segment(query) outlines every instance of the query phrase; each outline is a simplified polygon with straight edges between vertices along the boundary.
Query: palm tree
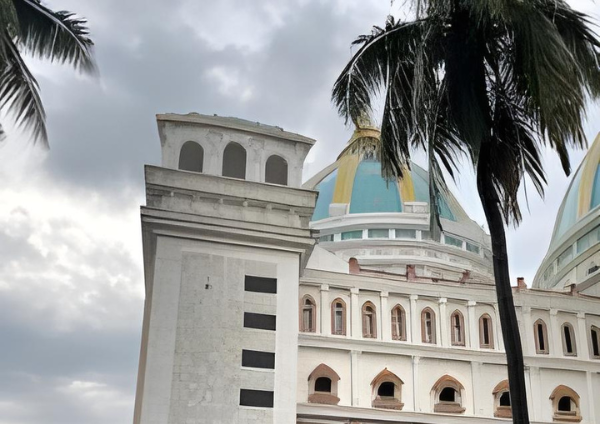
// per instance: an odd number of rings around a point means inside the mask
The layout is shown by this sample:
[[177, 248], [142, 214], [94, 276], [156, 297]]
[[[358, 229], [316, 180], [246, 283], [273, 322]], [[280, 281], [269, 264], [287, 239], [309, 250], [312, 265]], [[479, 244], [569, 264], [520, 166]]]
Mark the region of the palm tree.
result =
[[[45, 112], [39, 93], [39, 85], [20, 55], [22, 51], [35, 57], [61, 63], [68, 63], [78, 70], [92, 74], [97, 71], [92, 52], [93, 42], [88, 36], [88, 31], [85, 20], [75, 17], [73, 13], [65, 11], [53, 11], [41, 4], [40, 0], [0, 0], [0, 110], [7, 111], [14, 119], [16, 125], [31, 130], [35, 141], [41, 142], [44, 146], [48, 147], [48, 139], [45, 122]], [[5, 135], [0, 124], [0, 139]]]
[[443, 169], [453, 177], [458, 168], [457, 157], [464, 152], [475, 167], [478, 193], [488, 222], [492, 244], [495, 283], [507, 360], [514, 423], [529, 423], [528, 417], [522, 349], [509, 276], [504, 224], [519, 224], [521, 216], [517, 193], [526, 174], [542, 196], [546, 181], [539, 149], [548, 145], [558, 153], [565, 173], [571, 173], [567, 147], [584, 147], [585, 141], [582, 126], [587, 98], [596, 99], [600, 96], [600, 45], [586, 15], [575, 11], [563, 0], [413, 0], [416, 19], [399, 23], [389, 17], [384, 28], [375, 27], [371, 35], [359, 37], [354, 43], [360, 46], [335, 83], [333, 90], [333, 100], [342, 116], [355, 121], [364, 113], [372, 114], [374, 101], [379, 99], [383, 109], [380, 156], [384, 173], [400, 177], [409, 164], [410, 149], [421, 148], [427, 150], [430, 164], [432, 227], [439, 229], [437, 199], [440, 191], [446, 190]]

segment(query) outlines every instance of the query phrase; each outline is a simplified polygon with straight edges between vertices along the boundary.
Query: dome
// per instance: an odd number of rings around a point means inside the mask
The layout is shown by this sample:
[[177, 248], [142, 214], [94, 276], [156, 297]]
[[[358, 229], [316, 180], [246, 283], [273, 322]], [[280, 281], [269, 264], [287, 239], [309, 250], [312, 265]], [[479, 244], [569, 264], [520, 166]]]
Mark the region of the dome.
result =
[[[406, 172], [404, 178], [389, 182], [382, 176], [381, 164], [378, 160], [371, 158], [361, 158], [357, 155], [349, 155], [341, 158], [329, 168], [325, 174], [313, 187], [319, 194], [312, 220], [317, 221], [330, 217], [330, 206], [335, 205], [345, 205], [348, 214], [371, 213], [403, 213], [407, 202], [428, 203], [429, 199], [428, 172], [412, 162], [410, 171]], [[440, 217], [452, 221], [456, 221], [460, 218], [467, 218], [465, 213], [452, 196], [450, 200], [444, 197], [440, 198]]]
[[556, 244], [581, 220], [591, 211], [600, 206], [600, 134], [592, 145], [575, 174], [564, 198], [558, 213], [551, 242], [551, 247]]
[[567, 286], [578, 285], [589, 280], [596, 273], [600, 259], [599, 246], [600, 236], [599, 226], [600, 220], [600, 135], [599, 134], [576, 171], [564, 197], [558, 212], [548, 252], [541, 265], [534, 279], [533, 287], [539, 288], [563, 290]]
[[429, 194], [429, 173], [413, 162], [400, 179], [388, 178], [382, 174], [382, 166], [379, 160], [379, 130], [371, 126], [357, 128], [349, 143], [335, 162], [324, 169], [304, 184], [304, 188], [316, 190], [319, 194], [310, 227], [320, 233], [319, 243], [326, 249], [347, 261], [351, 258], [358, 260], [360, 264], [381, 271], [404, 274], [408, 266], [416, 266], [416, 275], [453, 281], [461, 280], [465, 271], [471, 280], [486, 283], [491, 282], [491, 257], [489, 237], [475, 221], [471, 220], [451, 192], [445, 193], [439, 197], [441, 234], [433, 238], [430, 233]]

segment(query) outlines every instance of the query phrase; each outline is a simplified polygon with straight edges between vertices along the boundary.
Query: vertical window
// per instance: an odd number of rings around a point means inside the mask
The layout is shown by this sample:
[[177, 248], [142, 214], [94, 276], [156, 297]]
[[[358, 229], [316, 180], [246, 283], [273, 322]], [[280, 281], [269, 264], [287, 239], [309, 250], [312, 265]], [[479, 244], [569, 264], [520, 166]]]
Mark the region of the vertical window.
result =
[[277, 155], [271, 155], [267, 160], [265, 168], [265, 182], [270, 183], [282, 185], [288, 185], [288, 165], [286, 161], [281, 157]]
[[600, 359], [600, 330], [598, 327], [592, 326], [590, 331], [591, 343], [591, 353], [593, 358], [596, 359]]
[[421, 321], [422, 343], [436, 344], [435, 318], [435, 314], [431, 308], [425, 308], [422, 312], [421, 317]]
[[301, 313], [301, 319], [300, 332], [316, 332], [316, 304], [314, 300], [311, 296], [307, 295], [302, 298]]
[[464, 319], [462, 313], [456, 309], [451, 316], [451, 341], [452, 345], [457, 346], [465, 346], [464, 325]]
[[363, 337], [368, 338], [377, 338], [376, 323], [376, 310], [374, 305], [370, 302], [366, 302], [363, 306], [362, 310], [363, 332]]
[[547, 333], [546, 325], [544, 321], [539, 318], [534, 324], [534, 332], [536, 348], [536, 353], [541, 354], [548, 354], [549, 352]]
[[179, 162], [179, 169], [188, 171], [199, 172], [199, 173], [203, 172], [203, 168], [204, 150], [201, 145], [195, 142], [191, 141], [186, 141], [182, 146], [180, 151]]
[[332, 313], [332, 318], [331, 322], [332, 326], [332, 330], [331, 331], [333, 335], [346, 335], [346, 308], [345, 303], [342, 299], [338, 298], [333, 301], [331, 305]]
[[564, 323], [562, 327], [563, 351], [564, 355], [569, 356], [577, 356], [575, 334], [572, 325], [569, 323]]
[[246, 150], [239, 144], [231, 141], [226, 147], [223, 154], [222, 176], [242, 179], [246, 179]]
[[391, 319], [392, 335], [392, 339], [395, 340], [406, 341], [406, 318], [404, 309], [400, 305], [396, 305], [392, 310]]
[[492, 321], [490, 315], [485, 314], [480, 317], [479, 322], [480, 348], [490, 349], [494, 348], [493, 336], [493, 332]]

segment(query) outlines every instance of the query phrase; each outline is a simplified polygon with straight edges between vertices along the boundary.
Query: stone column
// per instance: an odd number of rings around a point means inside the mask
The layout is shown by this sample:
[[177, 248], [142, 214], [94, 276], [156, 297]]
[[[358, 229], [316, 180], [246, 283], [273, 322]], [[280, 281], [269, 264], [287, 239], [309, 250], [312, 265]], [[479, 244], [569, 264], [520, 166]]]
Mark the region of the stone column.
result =
[[487, 393], [480, 390], [478, 385], [479, 377], [486, 377], [481, 375], [482, 362], [471, 361], [472, 385], [472, 389], [471, 387], [473, 406], [473, 415], [484, 415], [483, 413], [484, 411], [482, 407], [487, 401], [486, 397], [491, 395]]
[[413, 403], [415, 412], [421, 412], [421, 407], [419, 399], [419, 368], [420, 356], [412, 356], [413, 379], [412, 383], [413, 391]]
[[439, 334], [439, 338], [441, 346], [446, 347], [450, 346], [450, 337], [451, 325], [448, 325], [448, 320], [446, 308], [447, 304], [447, 298], [441, 298], [438, 300], [439, 308], [439, 328], [436, 333]]
[[586, 372], [587, 388], [587, 402], [586, 402], [589, 406], [589, 423], [593, 423], [597, 422], [595, 417], [596, 395], [593, 388], [594, 387], [592, 378], [593, 378], [592, 372], [588, 371]]
[[480, 348], [479, 342], [478, 325], [478, 320], [475, 313], [475, 307], [477, 303], [474, 301], [467, 301], [468, 314], [469, 336], [469, 346], [471, 349], [475, 349], [479, 350]]
[[329, 295], [329, 286], [323, 283], [320, 288], [320, 309], [321, 321], [320, 331], [322, 335], [331, 335], [331, 313]]
[[417, 305], [418, 295], [410, 295], [410, 324], [407, 336], [407, 340], [413, 343], [418, 343], [421, 341], [421, 337], [419, 329], [420, 325], [420, 314], [417, 309]]
[[550, 309], [550, 327], [548, 333], [548, 338], [549, 346], [552, 346], [549, 353], [549, 356], [562, 356], [563, 349], [562, 348], [562, 337], [558, 320], [557, 316], [558, 310], [553, 308], [554, 309]]
[[541, 384], [540, 371], [539, 367], [534, 367], [529, 367], [530, 384], [531, 396], [528, 405], [531, 412], [531, 420], [535, 421], [543, 417], [542, 407], [547, 408], [549, 407], [549, 403], [545, 402], [541, 395]]
[[351, 338], [362, 338], [361, 313], [358, 296], [359, 292], [359, 288], [351, 288], [350, 292], [351, 300], [351, 305], [350, 309], [351, 317]]
[[359, 387], [361, 383], [359, 380], [359, 355], [363, 352], [352, 350], [351, 353], [351, 386], [352, 406], [359, 406]]
[[576, 343], [577, 353], [578, 357], [582, 359], [590, 359], [590, 347], [588, 341], [588, 333], [586, 323], [585, 313], [580, 311], [577, 315], [578, 321], [578, 335], [576, 339]]
[[388, 303], [389, 292], [380, 292], [380, 314], [379, 325], [380, 332], [378, 336], [381, 340], [387, 341], [391, 341], [391, 316]]
[[535, 336], [533, 332], [533, 325], [531, 321], [531, 307], [527, 306], [521, 306], [522, 323], [524, 324], [520, 327], [521, 335], [520, 333], [523, 348], [523, 352], [525, 356], [529, 355], [531, 356], [535, 355]]
[[495, 339], [495, 344], [496, 348], [500, 351], [504, 351], [504, 346], [502, 334], [502, 328], [500, 318], [499, 307], [497, 303], [494, 303], [493, 305], [495, 313], [495, 318], [496, 322], [494, 335]]

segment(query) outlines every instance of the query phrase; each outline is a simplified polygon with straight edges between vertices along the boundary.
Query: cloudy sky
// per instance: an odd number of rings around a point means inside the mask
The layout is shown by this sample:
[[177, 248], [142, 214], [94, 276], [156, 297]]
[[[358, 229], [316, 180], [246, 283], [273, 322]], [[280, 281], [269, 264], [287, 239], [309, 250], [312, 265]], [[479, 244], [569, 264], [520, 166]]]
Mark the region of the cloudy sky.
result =
[[[351, 55], [350, 43], [358, 34], [368, 33], [372, 24], [382, 24], [390, 9], [389, 0], [266, 0], [262, 1], [150, 0], [48, 0], [51, 8], [72, 10], [89, 19], [100, 71], [99, 79], [82, 77], [68, 68], [27, 60], [40, 82], [48, 117], [51, 151], [44, 151], [28, 143], [27, 137], [13, 130], [0, 148], [0, 350], [0, 424], [121, 424], [131, 423], [142, 319], [143, 289], [139, 205], [144, 203], [143, 165], [161, 163], [155, 113], [213, 113], [271, 124], [318, 139], [307, 161], [305, 179], [332, 161], [351, 135], [328, 101], [333, 81]], [[545, 202], [530, 193], [530, 211], [520, 228], [509, 233], [512, 278], [523, 275], [530, 282], [547, 248], [555, 215], [567, 184], [553, 155], [545, 155], [550, 184]], [[467, 174], [459, 181], [457, 194], [473, 218], [483, 221], [475, 196], [472, 175]], [[591, 141], [600, 128], [597, 107], [590, 108], [587, 133]], [[600, 7], [587, 0], [572, 3], [595, 16], [600, 16]], [[584, 153], [573, 152], [573, 163], [578, 164]], [[398, 0], [392, 11], [402, 16], [402, 6]]]

